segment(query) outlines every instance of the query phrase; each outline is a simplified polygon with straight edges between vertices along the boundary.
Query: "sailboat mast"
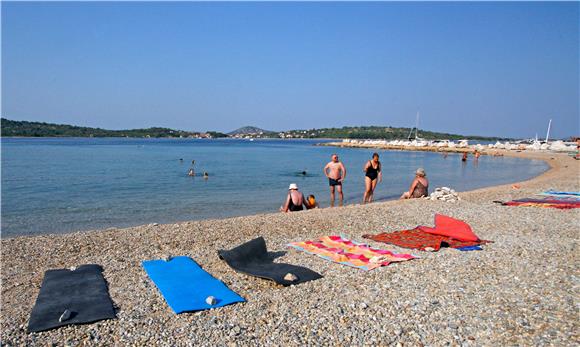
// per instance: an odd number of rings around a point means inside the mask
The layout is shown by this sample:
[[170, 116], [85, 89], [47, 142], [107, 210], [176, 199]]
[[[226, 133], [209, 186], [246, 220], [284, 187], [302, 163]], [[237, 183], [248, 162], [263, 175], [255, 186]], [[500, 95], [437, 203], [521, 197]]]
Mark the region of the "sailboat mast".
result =
[[552, 119], [550, 119], [549, 122], [547, 131], [546, 138], [545, 142], [548, 143], [549, 137], [551, 126]]
[[416, 120], [415, 135], [415, 139], [417, 139], [418, 133], [419, 116], [419, 110], [417, 113]]

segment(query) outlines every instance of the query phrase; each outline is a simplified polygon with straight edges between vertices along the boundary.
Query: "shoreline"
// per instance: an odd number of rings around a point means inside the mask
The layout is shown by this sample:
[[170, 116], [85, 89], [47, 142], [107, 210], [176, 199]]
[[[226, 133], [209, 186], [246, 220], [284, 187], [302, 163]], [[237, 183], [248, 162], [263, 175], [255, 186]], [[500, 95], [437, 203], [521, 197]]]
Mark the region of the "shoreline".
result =
[[[138, 222], [132, 223], [126, 223], [126, 225], [108, 226], [97, 228], [90, 228], [77, 230], [57, 231], [42, 233], [33, 233], [22, 235], [18, 235], [2, 236], [2, 240], [6, 240], [23, 237], [31, 238], [41, 236], [59, 236], [72, 234], [101, 232], [107, 230], [112, 230], [142, 227], [153, 224], [167, 225], [199, 221], [216, 222], [227, 219], [269, 215], [280, 213], [273, 210], [246, 214], [236, 215], [227, 217], [219, 218], [210, 217], [206, 218], [178, 220], [169, 222], [163, 222], [157, 223], [153, 221], [149, 223], [142, 223]], [[547, 170], [528, 180], [532, 180], [545, 174], [554, 168], [546, 157], [549, 153], [544, 153], [544, 155], [540, 152], [516, 153], [512, 151], [504, 150], [494, 150], [503, 156], [533, 160], [543, 160], [548, 166]], [[514, 177], [514, 182], [503, 183], [496, 185], [492, 185], [456, 192], [460, 193], [464, 193], [489, 189], [500, 186], [505, 186], [517, 183]], [[397, 196], [383, 198], [375, 200], [375, 203], [386, 203], [400, 200]], [[394, 150], [380, 147], [350, 145], [349, 148], [364, 148], [362, 149], [374, 148], [392, 151]], [[360, 206], [360, 202], [346, 203], [344, 207], [351, 206]], [[335, 145], [323, 143], [319, 143], [315, 146], [335, 146]], [[413, 150], [402, 149], [395, 151], [413, 152]], [[305, 140], [303, 139], [285, 139], [288, 140]], [[321, 209], [324, 210], [331, 207], [325, 207]], [[230, 139], [233, 140], [245, 140], [243, 139]]]
[[[512, 189], [513, 183], [460, 192], [461, 201], [450, 203], [420, 199], [389, 201], [305, 211], [293, 214], [273, 213], [208, 220], [32, 236], [19, 236], [2, 240], [2, 298], [1, 339], [5, 345], [88, 344], [246, 345], [363, 344], [439, 345], [447, 343], [463, 345], [518, 344], [572, 344], [579, 341], [577, 315], [573, 303], [577, 300], [573, 274], [578, 274], [578, 256], [574, 246], [577, 242], [578, 211], [500, 206], [491, 202], [529, 196], [549, 188], [580, 191], [579, 173], [580, 163], [564, 154], [521, 152], [508, 155], [545, 160], [551, 168], [532, 179], [516, 183], [520, 189]], [[117, 319], [77, 326], [69, 326], [42, 333], [27, 334], [25, 328], [45, 271], [91, 263], [102, 264], [113, 302], [118, 306]], [[174, 315], [140, 266], [142, 260], [160, 258], [167, 255], [189, 255], [209, 272], [245, 298], [248, 302], [207, 311]], [[432, 225], [434, 213], [442, 213], [468, 222], [480, 238], [495, 241], [478, 252], [463, 252], [447, 249], [432, 253], [404, 249], [363, 239], [362, 234], [408, 229], [418, 225]], [[285, 288], [277, 287], [270, 282], [236, 273], [217, 257], [217, 249], [229, 249], [258, 236], [264, 236], [270, 251], [286, 251], [277, 261], [308, 267], [324, 275], [323, 279]], [[316, 257], [288, 249], [287, 242], [311, 239], [329, 234], [341, 234], [378, 248], [417, 255], [422, 258], [365, 272], [325, 261]]]
[[482, 155], [501, 156], [508, 155], [514, 151], [517, 153], [524, 152], [540, 154], [541, 153], [550, 153], [543, 151], [544, 152], [536, 151], [532, 152], [525, 149], [520, 149], [508, 150], [504, 149], [483, 147], [479, 148], [473, 145], [469, 145], [466, 147], [448, 147], [426, 146], [408, 146], [404, 145], [376, 144], [355, 143], [347, 142], [326, 142], [317, 144], [317, 146], [329, 147], [350, 148], [371, 149], [395, 151], [422, 152], [451, 153], [457, 153], [461, 154], [466, 153], [470, 154], [478, 152]]

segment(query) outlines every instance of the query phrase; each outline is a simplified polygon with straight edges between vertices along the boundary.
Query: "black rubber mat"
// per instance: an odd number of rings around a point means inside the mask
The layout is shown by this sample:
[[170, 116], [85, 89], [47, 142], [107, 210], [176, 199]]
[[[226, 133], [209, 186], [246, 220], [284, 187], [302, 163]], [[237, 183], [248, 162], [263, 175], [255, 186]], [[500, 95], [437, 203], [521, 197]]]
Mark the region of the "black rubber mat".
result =
[[[274, 263], [273, 258], [267, 251], [265, 240], [260, 237], [243, 244], [230, 250], [220, 250], [218, 253], [221, 259], [225, 260], [228, 265], [238, 272], [257, 277], [271, 280], [281, 285], [286, 286], [293, 285], [321, 278], [323, 276], [316, 272], [304, 267], [281, 263]], [[287, 280], [283, 277], [292, 277], [295, 276], [295, 280]]]
[[[28, 332], [37, 332], [71, 324], [83, 324], [116, 317], [113, 304], [108, 292], [107, 285], [103, 276], [101, 266], [92, 264], [79, 266], [76, 270], [62, 269], [46, 271], [35, 305], [31, 313], [28, 328]], [[68, 319], [59, 320], [67, 309], [70, 313]]]

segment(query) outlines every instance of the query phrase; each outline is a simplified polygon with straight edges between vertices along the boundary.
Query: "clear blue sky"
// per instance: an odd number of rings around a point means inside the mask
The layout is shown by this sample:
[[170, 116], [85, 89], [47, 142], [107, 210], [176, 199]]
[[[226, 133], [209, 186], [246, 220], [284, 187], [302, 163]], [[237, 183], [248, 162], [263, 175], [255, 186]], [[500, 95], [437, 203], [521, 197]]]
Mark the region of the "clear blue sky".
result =
[[560, 137], [580, 134], [579, 105], [579, 3], [294, 3], [114, 3], [13, 3], [2, 1], [2, 116], [11, 119], [44, 121], [115, 129], [160, 126], [189, 130], [209, 130], [228, 131], [247, 124], [273, 130], [354, 125], [414, 126], [417, 109], [421, 113], [420, 128], [457, 133], [525, 137], [544, 134], [549, 117], [554, 119], [553, 134]]

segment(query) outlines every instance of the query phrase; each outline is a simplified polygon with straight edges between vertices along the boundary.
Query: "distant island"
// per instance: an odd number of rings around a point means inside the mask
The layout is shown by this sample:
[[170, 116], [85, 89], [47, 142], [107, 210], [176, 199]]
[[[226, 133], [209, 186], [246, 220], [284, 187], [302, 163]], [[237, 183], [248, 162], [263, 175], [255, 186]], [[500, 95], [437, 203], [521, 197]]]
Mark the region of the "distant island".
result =
[[1, 135], [5, 137], [121, 137], [144, 138], [210, 138], [227, 137], [227, 135], [219, 132], [207, 131], [209, 132], [196, 132], [168, 129], [170, 128], [155, 127], [143, 129], [119, 130], [109, 130], [98, 128], [84, 127], [40, 122], [16, 121], [1, 118]]
[[[247, 126], [237, 129], [226, 134], [215, 131], [200, 132], [169, 129], [170, 128], [155, 127], [143, 129], [115, 130], [39, 122], [17, 121], [1, 118], [1, 136], [6, 137], [119, 137], [142, 138], [273, 138], [291, 139], [296, 138], [314, 139], [318, 138], [353, 139], [407, 139], [411, 133], [415, 133], [414, 128], [402, 128], [379, 126], [362, 126], [358, 127], [348, 126], [337, 128], [305, 129], [282, 131], [271, 131], [252, 126]], [[418, 129], [418, 133], [421, 138], [432, 140], [439, 139], [460, 140], [460, 139], [492, 141], [501, 140], [510, 140], [504, 138], [454, 134], [434, 132]]]
[[[246, 126], [227, 133], [228, 137], [239, 138], [301, 138], [312, 139], [321, 138], [344, 139], [384, 139], [388, 140], [399, 139], [406, 139], [411, 135], [415, 135], [415, 128], [370, 126], [347, 126], [339, 128], [304, 129], [283, 131], [278, 132], [261, 129], [253, 126]], [[464, 139], [473, 140], [493, 141], [502, 140], [511, 140], [506, 138], [454, 134], [434, 132], [418, 129], [417, 132], [421, 138], [429, 140], [441, 139], [458, 140]]]

